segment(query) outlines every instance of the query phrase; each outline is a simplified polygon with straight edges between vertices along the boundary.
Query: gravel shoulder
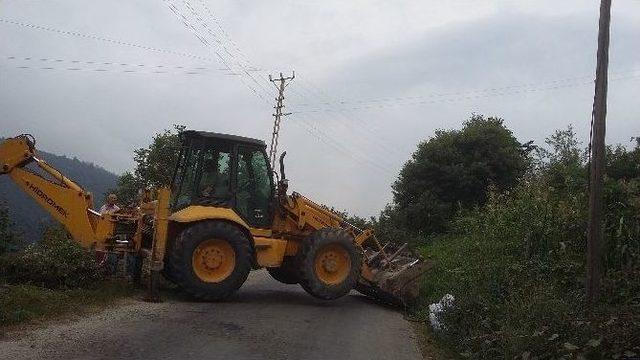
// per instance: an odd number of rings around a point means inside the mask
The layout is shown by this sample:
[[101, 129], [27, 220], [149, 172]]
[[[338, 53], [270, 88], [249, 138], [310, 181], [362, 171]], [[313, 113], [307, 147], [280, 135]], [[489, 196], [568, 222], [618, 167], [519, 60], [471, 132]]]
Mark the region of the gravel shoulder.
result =
[[405, 320], [397, 310], [387, 308], [355, 294], [330, 302], [314, 299], [297, 286], [277, 283], [264, 271], [254, 271], [234, 299], [224, 303], [192, 302], [180, 296], [167, 294], [163, 303], [148, 303], [130, 299], [99, 312], [12, 331], [0, 340], [0, 359], [10, 359], [246, 359], [422, 359], [414, 326]]

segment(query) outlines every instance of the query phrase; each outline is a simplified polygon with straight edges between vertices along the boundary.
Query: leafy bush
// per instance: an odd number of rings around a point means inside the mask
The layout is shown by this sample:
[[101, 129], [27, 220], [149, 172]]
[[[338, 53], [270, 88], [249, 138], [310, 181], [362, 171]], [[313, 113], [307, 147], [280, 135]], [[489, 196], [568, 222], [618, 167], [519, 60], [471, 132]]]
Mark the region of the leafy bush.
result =
[[22, 251], [6, 258], [3, 271], [9, 283], [14, 284], [30, 284], [52, 289], [59, 288], [89, 287], [104, 279], [104, 274], [92, 254], [71, 240], [67, 232], [59, 227], [53, 227], [46, 230], [40, 243], [29, 245]]

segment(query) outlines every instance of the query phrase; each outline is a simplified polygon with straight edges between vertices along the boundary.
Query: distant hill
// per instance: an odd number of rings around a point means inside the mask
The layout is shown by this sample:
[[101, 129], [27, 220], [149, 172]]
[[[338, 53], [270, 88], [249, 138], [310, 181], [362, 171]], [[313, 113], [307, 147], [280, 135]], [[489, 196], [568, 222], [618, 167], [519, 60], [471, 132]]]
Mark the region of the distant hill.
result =
[[[0, 176], [0, 201], [5, 201], [8, 206], [10, 215], [16, 226], [16, 230], [23, 233], [27, 240], [34, 241], [40, 237], [43, 226], [55, 222], [35, 201], [20, 189], [6, 176]], [[61, 156], [38, 150], [38, 156], [53, 166], [94, 195], [94, 208], [101, 206], [106, 192], [116, 186], [118, 176], [94, 164], [65, 156]]]

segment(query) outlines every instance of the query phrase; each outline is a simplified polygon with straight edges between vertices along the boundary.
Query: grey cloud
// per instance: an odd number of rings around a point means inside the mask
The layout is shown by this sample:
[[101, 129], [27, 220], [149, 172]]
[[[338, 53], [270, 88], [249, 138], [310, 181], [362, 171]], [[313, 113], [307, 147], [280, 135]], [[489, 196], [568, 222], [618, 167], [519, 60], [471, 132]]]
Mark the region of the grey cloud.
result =
[[[378, 98], [427, 89], [450, 90], [470, 90], [540, 82], [593, 74], [595, 63], [595, 40], [597, 36], [597, 28], [593, 18], [585, 15], [572, 16], [555, 19], [522, 14], [496, 18], [492, 17], [441, 29], [425, 34], [421, 38], [376, 52], [362, 55], [338, 71], [344, 91], [351, 98], [356, 95], [359, 99]], [[611, 72], [640, 69], [640, 56], [637, 46], [640, 24], [627, 18], [621, 18], [612, 33]]]
[[[255, 65], [277, 67], [286, 72], [296, 62], [299, 78], [288, 88], [287, 104], [291, 110], [304, 110], [295, 104], [327, 102], [330, 98], [351, 101], [466, 91], [525, 83], [535, 83], [592, 74], [595, 64], [596, 9], [575, 1], [558, 12], [536, 11], [539, 1], [524, 6], [530, 11], [500, 10], [474, 19], [455, 21], [419, 32], [414, 25], [403, 42], [400, 35], [381, 40], [352, 24], [336, 24], [337, 19], [354, 22], [366, 20], [347, 13], [339, 3], [313, 3], [323, 11], [311, 12], [300, 2], [286, 8], [287, 24], [279, 24], [269, 4], [231, 1], [224, 4], [208, 1], [215, 14]], [[37, 136], [43, 149], [95, 162], [117, 173], [132, 167], [131, 150], [147, 144], [152, 134], [177, 122], [194, 128], [252, 136], [269, 140], [272, 106], [255, 97], [239, 77], [217, 72], [194, 76], [102, 73], [17, 69], [15, 63], [0, 58], [0, 137], [28, 131]], [[341, 113], [323, 111], [312, 115], [294, 114], [284, 120], [280, 149], [289, 151], [287, 163], [293, 188], [327, 204], [364, 215], [375, 215], [391, 197], [389, 185], [418, 142], [432, 135], [435, 129], [456, 127], [473, 112], [502, 116], [520, 139], [541, 141], [553, 130], [573, 123], [583, 139], [587, 138], [593, 88], [587, 85], [546, 91], [466, 99], [417, 105], [407, 101], [401, 104]], [[53, 6], [38, 2], [3, 2], [1, 16], [214, 58], [211, 49], [205, 48], [163, 4], [143, 2], [97, 3], [69, 2]], [[148, 64], [220, 67], [215, 64], [172, 55], [0, 24], [0, 55], [58, 57], [66, 59], [117, 61]], [[623, 142], [630, 136], [640, 134], [638, 80], [611, 81], [608, 141]], [[612, 30], [611, 71], [640, 69], [640, 54], [637, 47], [640, 23], [635, 12], [614, 13]], [[370, 22], [384, 26], [390, 14]], [[334, 33], [329, 25], [341, 25]], [[401, 11], [405, 4], [392, 5]], [[424, 4], [424, 11], [435, 4]], [[313, 22], [312, 32], [305, 26]]]

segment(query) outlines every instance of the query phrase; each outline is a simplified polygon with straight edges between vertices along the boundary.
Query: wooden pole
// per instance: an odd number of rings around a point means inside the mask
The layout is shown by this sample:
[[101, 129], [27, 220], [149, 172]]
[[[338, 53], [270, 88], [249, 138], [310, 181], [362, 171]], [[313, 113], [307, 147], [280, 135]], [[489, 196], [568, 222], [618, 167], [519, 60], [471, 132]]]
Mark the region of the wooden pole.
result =
[[586, 293], [587, 299], [591, 305], [598, 300], [600, 287], [601, 275], [602, 210], [603, 194], [603, 176], [605, 165], [605, 138], [607, 103], [608, 69], [608, 56], [610, 32], [610, 22], [611, 0], [601, 0], [600, 12], [595, 90], [593, 109], [591, 149], [590, 157], [589, 220], [587, 234], [587, 260]]

